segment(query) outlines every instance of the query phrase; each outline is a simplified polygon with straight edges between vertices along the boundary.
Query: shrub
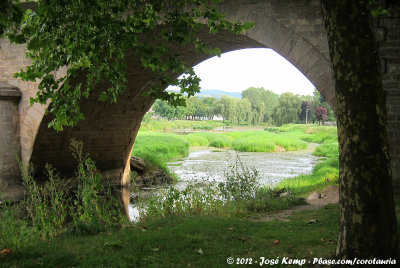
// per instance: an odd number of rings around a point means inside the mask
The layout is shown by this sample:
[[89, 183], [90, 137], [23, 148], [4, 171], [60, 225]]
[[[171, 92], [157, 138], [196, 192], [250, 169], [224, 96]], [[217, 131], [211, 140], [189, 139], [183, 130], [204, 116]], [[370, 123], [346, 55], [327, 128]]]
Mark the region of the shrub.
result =
[[70, 199], [67, 197], [66, 186], [67, 182], [60, 179], [56, 172], [51, 166], [47, 164], [45, 169], [46, 169], [48, 180], [43, 186], [38, 186], [33, 176], [34, 170], [32, 166], [28, 167], [28, 172], [22, 172], [23, 176], [23, 184], [26, 190], [25, 198], [23, 202], [23, 205], [27, 213], [27, 218], [32, 224], [32, 226], [38, 230], [41, 237], [46, 239], [56, 235], [62, 231], [67, 219]]
[[70, 211], [73, 221], [69, 233], [80, 235], [81, 234], [91, 234], [106, 230], [108, 228], [118, 228], [124, 220], [124, 217], [121, 212], [122, 210], [122, 205], [120, 201], [112, 195], [111, 186], [106, 179], [103, 179], [102, 175], [98, 172], [94, 161], [88, 156], [83, 156], [83, 143], [72, 139], [70, 147], [74, 157], [78, 163], [77, 173], [78, 185], [73, 204]]
[[229, 170], [225, 173], [226, 181], [219, 184], [219, 186], [224, 197], [228, 200], [237, 200], [245, 199], [254, 198], [256, 191], [259, 187], [259, 180], [258, 171], [253, 167], [251, 169], [243, 165], [243, 163], [237, 155], [235, 164], [230, 166]]

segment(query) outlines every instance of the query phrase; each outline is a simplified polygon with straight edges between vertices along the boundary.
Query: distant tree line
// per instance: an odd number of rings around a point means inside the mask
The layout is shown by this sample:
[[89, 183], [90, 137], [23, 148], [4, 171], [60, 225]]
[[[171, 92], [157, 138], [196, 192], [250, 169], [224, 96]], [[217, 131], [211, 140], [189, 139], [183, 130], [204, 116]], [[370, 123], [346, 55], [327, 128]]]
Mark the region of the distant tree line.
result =
[[305, 96], [295, 95], [289, 92], [279, 95], [271, 91], [260, 88], [250, 87], [242, 92], [242, 98], [240, 99], [227, 96], [223, 96], [219, 99], [212, 97], [199, 97], [195, 96], [187, 99], [186, 106], [172, 106], [165, 101], [157, 100], [153, 105], [152, 109], [156, 115], [169, 119], [204, 120], [211, 120], [216, 116], [221, 116], [224, 121], [228, 120], [233, 124], [259, 125], [264, 124], [271, 124], [279, 126], [284, 124], [293, 123], [311, 123], [327, 121], [336, 121], [335, 114], [317, 90], [314, 90], [313, 96]]

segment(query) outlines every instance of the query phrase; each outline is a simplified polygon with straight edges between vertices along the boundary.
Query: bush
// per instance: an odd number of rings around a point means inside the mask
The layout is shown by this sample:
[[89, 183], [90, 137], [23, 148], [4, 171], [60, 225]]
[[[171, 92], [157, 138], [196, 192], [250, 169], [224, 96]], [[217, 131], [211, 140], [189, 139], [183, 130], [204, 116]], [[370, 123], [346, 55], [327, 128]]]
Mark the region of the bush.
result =
[[78, 163], [77, 173], [78, 185], [73, 202], [73, 207], [71, 207], [71, 214], [73, 221], [69, 233], [80, 235], [83, 234], [93, 234], [107, 229], [108, 228], [118, 228], [125, 219], [121, 212], [122, 210], [122, 205], [120, 201], [112, 195], [111, 185], [109, 185], [107, 179], [103, 179], [102, 175], [98, 172], [94, 161], [87, 156], [83, 156], [83, 143], [72, 139], [70, 147], [74, 157]]
[[244, 165], [237, 155], [235, 164], [230, 166], [229, 170], [225, 173], [226, 181], [219, 184], [220, 190], [224, 197], [228, 200], [234, 200], [236, 201], [244, 199], [254, 198], [256, 191], [259, 187], [259, 180], [258, 171], [254, 167], [250, 169]]
[[48, 177], [48, 181], [42, 186], [38, 186], [33, 176], [34, 170], [32, 166], [28, 168], [28, 172], [22, 172], [23, 176], [23, 184], [26, 190], [25, 198], [23, 201], [23, 205], [27, 213], [27, 219], [31, 222], [33, 227], [37, 229], [42, 238], [46, 239], [56, 235], [62, 231], [67, 219], [70, 202], [69, 198], [67, 197], [66, 186], [66, 181], [61, 180], [54, 169], [50, 165], [46, 165], [46, 170]]
[[220, 192], [214, 183], [205, 184], [204, 187], [199, 187], [199, 184], [191, 183], [184, 190], [179, 190], [173, 187], [160, 191], [160, 193], [140, 204], [141, 217], [147, 216], [153, 217], [157, 217], [169, 215], [217, 215], [222, 213], [224, 202], [220, 197]]
[[[127, 219], [122, 213], [122, 205], [118, 198], [113, 197], [111, 187], [98, 171], [93, 160], [88, 156], [83, 154], [83, 142], [71, 140], [71, 149], [78, 164], [75, 180], [67, 180], [59, 176], [54, 168], [46, 164], [47, 181], [42, 185], [38, 185], [33, 175], [34, 171], [33, 167], [29, 167], [27, 173], [22, 170], [23, 178], [23, 183], [26, 189], [25, 199], [18, 205], [12, 205], [0, 199], [0, 246], [17, 248], [31, 245], [39, 239], [47, 239], [57, 236], [65, 231], [70, 234], [78, 235], [85, 234], [92, 234], [109, 229], [119, 228]], [[20, 219], [20, 214], [26, 215], [24, 220]]]

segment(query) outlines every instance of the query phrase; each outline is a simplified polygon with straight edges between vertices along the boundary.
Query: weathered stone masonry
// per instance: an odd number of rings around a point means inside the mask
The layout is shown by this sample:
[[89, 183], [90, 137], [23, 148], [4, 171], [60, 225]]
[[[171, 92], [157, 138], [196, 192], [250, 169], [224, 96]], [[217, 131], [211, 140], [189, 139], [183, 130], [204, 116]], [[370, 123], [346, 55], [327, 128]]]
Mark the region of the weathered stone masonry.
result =
[[[116, 182], [126, 179], [129, 169], [129, 157], [142, 117], [155, 100], [141, 95], [154, 78], [148, 71], [141, 68], [136, 58], [127, 54], [128, 70], [128, 90], [120, 97], [118, 104], [98, 103], [95, 95], [81, 104], [86, 115], [86, 119], [73, 128], [67, 128], [62, 132], [56, 132], [46, 127], [51, 118], [43, 115], [46, 107], [36, 104], [29, 106], [29, 98], [35, 96], [37, 89], [37, 83], [30, 83], [14, 78], [13, 74], [28, 65], [30, 61], [25, 58], [25, 47], [21, 45], [10, 45], [7, 40], [0, 40], [0, 80], [19, 89], [22, 95], [19, 104], [19, 122], [13, 127], [17, 130], [15, 140], [19, 140], [19, 146], [22, 162], [25, 167], [30, 160], [38, 166], [42, 166], [47, 162], [51, 163], [60, 170], [70, 174], [74, 164], [68, 148], [70, 138], [84, 140], [85, 148], [95, 160], [100, 170], [110, 171]], [[224, 52], [245, 48], [260, 47], [269, 47], [283, 56], [295, 66], [311, 81], [333, 108], [336, 106], [335, 100], [334, 83], [332, 78], [326, 33], [319, 0], [271, 0], [267, 1], [245, 0], [225, 0], [220, 10], [227, 14], [227, 18], [232, 20], [253, 21], [257, 26], [243, 36], [237, 36], [227, 32], [211, 35], [204, 31], [200, 32], [200, 36], [210, 44], [220, 47]], [[387, 105], [389, 124], [389, 133], [394, 181], [396, 186], [396, 192], [400, 191], [400, 63], [399, 4], [386, 1], [389, 7], [395, 8], [391, 16], [379, 19], [376, 26], [382, 60], [384, 89], [387, 93]], [[194, 65], [208, 58], [210, 56], [197, 54], [189, 47], [179, 47], [188, 63]], [[4, 169], [6, 158], [10, 157], [9, 151], [0, 140], [0, 170]], [[98, 85], [97, 93], [108, 85]], [[1, 172], [0, 182], [6, 180]]]
[[19, 170], [17, 158], [20, 154], [19, 125], [19, 102], [21, 98], [21, 93], [18, 88], [10, 86], [10, 85], [0, 81], [0, 145], [2, 151], [0, 155], [0, 174], [1, 172], [0, 183], [4, 181], [10, 184], [17, 184], [19, 179]]

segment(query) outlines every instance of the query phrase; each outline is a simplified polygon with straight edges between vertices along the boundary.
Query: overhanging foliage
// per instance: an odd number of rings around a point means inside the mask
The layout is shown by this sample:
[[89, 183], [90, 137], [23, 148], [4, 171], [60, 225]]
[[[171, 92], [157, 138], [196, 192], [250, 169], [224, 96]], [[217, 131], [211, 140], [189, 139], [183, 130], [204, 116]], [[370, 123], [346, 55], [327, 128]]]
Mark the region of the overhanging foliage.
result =
[[[55, 115], [50, 124], [55, 130], [62, 130], [64, 126], [72, 126], [85, 117], [80, 108], [81, 99], [89, 97], [96, 85], [105, 81], [110, 82], [110, 87], [102, 92], [99, 97], [100, 101], [117, 102], [117, 98], [127, 87], [126, 71], [127, 65], [125, 58], [128, 51], [132, 51], [140, 60], [143, 67], [152, 70], [157, 81], [149, 86], [148, 93], [155, 98], [164, 99], [175, 105], [184, 105], [183, 92], [192, 97], [199, 89], [199, 79], [191, 67], [186, 64], [179, 53], [170, 48], [175, 45], [192, 46], [198, 52], [213, 55], [220, 55], [219, 49], [209, 46], [197, 37], [200, 27], [206, 26], [212, 35], [222, 30], [228, 30], [238, 34], [252, 27], [251, 23], [229, 22], [215, 9], [221, 0], [184, 0], [176, 1], [154, 0], [111, 0], [107, 1], [97, 0], [74, 1], [58, 0], [38, 0], [36, 10], [26, 10], [20, 27], [8, 27], [7, 37], [13, 42], [27, 44], [27, 55], [31, 60], [31, 65], [15, 75], [25, 81], [40, 81], [37, 97], [31, 99], [31, 103], [37, 102], [45, 105], [50, 100], [49, 112]], [[180, 86], [180, 93], [168, 93], [163, 90], [169, 85]], [[66, 75], [61, 77], [54, 75], [63, 67], [68, 67]], [[18, 7], [18, 1], [8, 0], [7, 3], [14, 8]], [[84, 75], [82, 82], [76, 83], [76, 77]], [[184, 73], [184, 79], [175, 78]]]

